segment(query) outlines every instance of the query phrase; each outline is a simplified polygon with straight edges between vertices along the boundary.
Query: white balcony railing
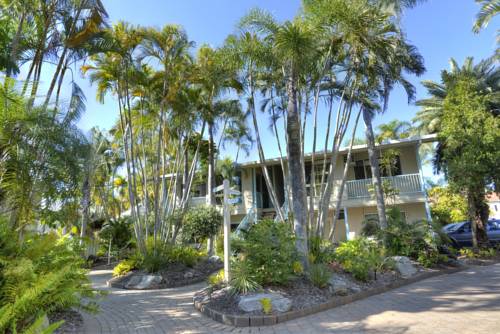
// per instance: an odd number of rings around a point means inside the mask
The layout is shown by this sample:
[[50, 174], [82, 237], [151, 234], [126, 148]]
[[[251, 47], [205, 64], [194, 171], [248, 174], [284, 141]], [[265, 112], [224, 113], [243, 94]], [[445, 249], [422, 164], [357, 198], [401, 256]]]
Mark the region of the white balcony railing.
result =
[[[390, 182], [391, 186], [397, 190], [399, 194], [406, 194], [417, 193], [422, 192], [422, 187], [420, 175], [418, 173], [414, 174], [408, 174], [396, 176], [388, 177], [383, 177], [382, 182], [386, 181]], [[346, 181], [346, 185], [347, 195], [348, 199], [367, 198], [371, 197], [371, 193], [370, 189], [372, 184], [372, 179], [363, 179], [359, 180]]]

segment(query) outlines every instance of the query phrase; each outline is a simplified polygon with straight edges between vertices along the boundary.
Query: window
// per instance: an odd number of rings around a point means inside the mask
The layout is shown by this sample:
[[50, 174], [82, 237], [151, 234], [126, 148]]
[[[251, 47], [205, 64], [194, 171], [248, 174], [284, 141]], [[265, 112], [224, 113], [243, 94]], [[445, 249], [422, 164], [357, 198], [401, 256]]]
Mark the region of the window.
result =
[[[315, 161], [314, 167], [315, 173], [315, 180], [316, 194], [320, 193], [322, 177], [325, 184], [329, 173], [330, 164], [328, 161], [325, 165], [325, 171], [323, 175], [323, 167], [324, 161]], [[310, 195], [311, 177], [311, 172], [312, 168], [311, 163], [306, 163], [305, 168], [305, 176], [307, 192], [308, 197]]]
[[378, 214], [376, 213], [369, 213], [371, 214], [366, 214], [364, 215], [365, 221], [377, 221], [378, 223]]
[[355, 179], [357, 180], [364, 179], [368, 179], [372, 177], [371, 171], [371, 167], [368, 159], [364, 159], [366, 160], [359, 160], [355, 161], [354, 169]]
[[345, 213], [343, 209], [341, 209], [338, 213], [338, 220], [345, 220]]

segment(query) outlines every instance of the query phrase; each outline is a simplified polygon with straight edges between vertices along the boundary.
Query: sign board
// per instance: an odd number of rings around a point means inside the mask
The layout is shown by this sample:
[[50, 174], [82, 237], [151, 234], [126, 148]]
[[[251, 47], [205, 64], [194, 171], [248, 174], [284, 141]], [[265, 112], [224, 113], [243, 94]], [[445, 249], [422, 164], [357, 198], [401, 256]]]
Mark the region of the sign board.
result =
[[228, 203], [232, 205], [238, 204], [242, 202], [241, 199], [242, 198], [237, 197], [239, 198], [233, 198], [228, 200]]

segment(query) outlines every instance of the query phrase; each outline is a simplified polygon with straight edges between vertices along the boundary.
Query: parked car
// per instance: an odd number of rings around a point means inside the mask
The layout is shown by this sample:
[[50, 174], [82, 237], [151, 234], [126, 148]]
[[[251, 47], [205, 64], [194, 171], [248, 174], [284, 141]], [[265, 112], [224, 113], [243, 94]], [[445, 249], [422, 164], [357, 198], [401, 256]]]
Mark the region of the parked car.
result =
[[[456, 223], [449, 224], [443, 227], [443, 232], [447, 234], [450, 239], [455, 247], [472, 247], [472, 235], [471, 226], [470, 222], [460, 222]], [[500, 244], [500, 220], [490, 219], [486, 226], [487, 233], [490, 243], [495, 244]]]

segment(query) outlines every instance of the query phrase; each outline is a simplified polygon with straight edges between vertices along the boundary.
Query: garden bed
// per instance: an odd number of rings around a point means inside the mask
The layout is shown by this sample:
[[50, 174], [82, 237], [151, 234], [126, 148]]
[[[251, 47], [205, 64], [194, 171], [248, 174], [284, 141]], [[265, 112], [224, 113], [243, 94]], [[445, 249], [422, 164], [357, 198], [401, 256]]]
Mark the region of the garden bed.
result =
[[[169, 264], [168, 266], [153, 274], [140, 270], [135, 270], [124, 275], [113, 278], [106, 283], [109, 287], [133, 290], [163, 289], [184, 286], [205, 281], [209, 275], [219, 270], [223, 267], [223, 263], [219, 260], [205, 258], [200, 260], [191, 267], [178, 263]], [[141, 279], [148, 282], [141, 284]]]
[[238, 327], [271, 325], [322, 311], [349, 303], [424, 279], [438, 275], [452, 273], [464, 269], [464, 266], [443, 266], [431, 269], [419, 267], [416, 274], [408, 278], [404, 278], [392, 270], [377, 275], [377, 279], [364, 282], [357, 281], [348, 274], [340, 271], [333, 273], [332, 280], [339, 279], [348, 282], [348, 288], [341, 293], [335, 292], [331, 285], [322, 289], [315, 287], [305, 278], [298, 278], [292, 281], [286, 286], [268, 286], [263, 289], [264, 293], [278, 294], [291, 300], [291, 308], [285, 312], [278, 312], [274, 310], [270, 314], [265, 314], [261, 311], [245, 312], [238, 307], [240, 295], [231, 294], [229, 288], [214, 290], [210, 287], [197, 292], [193, 298], [195, 308], [207, 316], [222, 323]]

